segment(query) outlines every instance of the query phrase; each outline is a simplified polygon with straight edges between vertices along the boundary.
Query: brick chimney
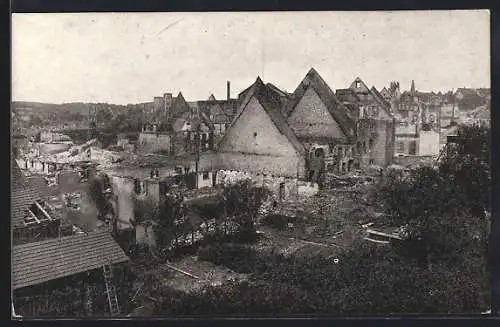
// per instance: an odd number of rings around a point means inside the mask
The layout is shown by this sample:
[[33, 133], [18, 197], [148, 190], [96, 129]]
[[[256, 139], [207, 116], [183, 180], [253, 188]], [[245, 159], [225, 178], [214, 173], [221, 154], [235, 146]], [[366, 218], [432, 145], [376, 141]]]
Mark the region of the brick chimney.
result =
[[230, 81], [227, 81], [227, 100], [230, 100]]

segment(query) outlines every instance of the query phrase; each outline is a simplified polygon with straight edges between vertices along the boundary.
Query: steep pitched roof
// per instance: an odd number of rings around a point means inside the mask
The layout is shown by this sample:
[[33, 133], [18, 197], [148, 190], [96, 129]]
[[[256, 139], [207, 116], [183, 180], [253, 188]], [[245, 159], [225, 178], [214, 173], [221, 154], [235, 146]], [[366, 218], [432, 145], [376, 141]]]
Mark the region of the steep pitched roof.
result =
[[391, 106], [389, 102], [382, 96], [374, 86], [371, 87], [370, 91], [373, 95], [374, 98], [381, 104], [383, 108], [389, 116], [392, 116], [390, 109]]
[[108, 232], [92, 232], [87, 234], [75, 235], [35, 242], [28, 243], [12, 247], [12, 283], [13, 289], [17, 289], [38, 284], [68, 276], [99, 268], [106, 264], [114, 264], [128, 261], [128, 257]]
[[[349, 87], [351, 89], [355, 90], [356, 93], [370, 93], [370, 90], [366, 84], [361, 78], [357, 77], [356, 77]], [[360, 87], [358, 89], [356, 86], [357, 83], [360, 83]]]
[[266, 83], [266, 86], [277, 93], [281, 96], [290, 96], [290, 94], [278, 88], [278, 87], [271, 83]]
[[181, 92], [179, 92], [179, 94], [173, 100], [172, 107], [171, 111], [172, 110], [174, 117], [178, 115], [182, 114], [185, 112], [191, 112], [190, 108], [188, 104], [184, 98]]
[[208, 101], [215, 101], [216, 99], [214, 95], [212, 94], [211, 94], [208, 99]]
[[290, 100], [285, 111], [285, 115], [289, 118], [292, 113], [299, 102], [302, 98], [309, 87], [312, 87], [326, 107], [331, 115], [337, 122], [345, 135], [350, 135], [354, 134], [355, 124], [354, 120], [348, 114], [349, 110], [338, 100], [333, 92], [315, 69], [311, 68], [294, 92]]
[[[299, 141], [287, 122], [281, 111], [281, 102], [275, 91], [266, 86], [258, 76], [253, 85], [248, 89], [249, 93], [245, 95], [245, 101], [241, 105], [243, 108], [234, 120], [228, 130], [234, 127], [235, 123], [243, 113], [249, 101], [254, 97], [255, 97], [264, 109], [280, 132], [282, 134], [287, 138], [299, 154], [304, 154], [305, 150], [301, 142]], [[221, 145], [225, 141], [230, 133], [227, 130], [220, 143]]]

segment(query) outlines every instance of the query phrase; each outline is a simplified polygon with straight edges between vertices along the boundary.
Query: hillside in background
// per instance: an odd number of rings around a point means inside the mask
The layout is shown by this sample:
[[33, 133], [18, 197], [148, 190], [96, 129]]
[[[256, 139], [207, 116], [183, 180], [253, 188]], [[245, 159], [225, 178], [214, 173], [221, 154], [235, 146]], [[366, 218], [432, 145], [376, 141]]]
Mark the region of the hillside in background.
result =
[[80, 115], [87, 116], [89, 113], [89, 109], [94, 106], [97, 110], [108, 109], [113, 111], [117, 110], [119, 111], [123, 110], [127, 108], [127, 106], [103, 103], [85, 103], [79, 102], [58, 104], [44, 103], [35, 102], [17, 101], [12, 101], [12, 110], [17, 111], [20, 109], [23, 110], [28, 110], [35, 114], [46, 114], [55, 113], [59, 114], [64, 113], [76, 115]]

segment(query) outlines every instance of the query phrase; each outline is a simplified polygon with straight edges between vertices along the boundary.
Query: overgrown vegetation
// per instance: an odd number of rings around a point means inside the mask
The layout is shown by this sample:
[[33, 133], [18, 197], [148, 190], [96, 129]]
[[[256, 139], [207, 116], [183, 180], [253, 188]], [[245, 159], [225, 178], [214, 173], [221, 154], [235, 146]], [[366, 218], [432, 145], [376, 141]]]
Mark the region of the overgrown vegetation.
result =
[[223, 245], [202, 249], [199, 253], [201, 259], [224, 265], [236, 271], [250, 273], [250, 280], [246, 282], [229, 282], [219, 286], [209, 286], [189, 294], [171, 294], [169, 290], [162, 291], [161, 300], [157, 302], [156, 314], [182, 315], [247, 314], [311, 314], [323, 313], [352, 315], [357, 314], [454, 313], [475, 313], [484, 311], [490, 305], [489, 282], [485, 252], [487, 244], [487, 221], [484, 212], [490, 210], [489, 130], [481, 127], [460, 127], [459, 136], [460, 142], [445, 155], [436, 167], [421, 167], [408, 174], [393, 172], [387, 176], [379, 191], [387, 214], [394, 224], [407, 226], [408, 240], [394, 247], [381, 247], [363, 242], [333, 258], [284, 256], [274, 253], [260, 253], [242, 245], [235, 246]]

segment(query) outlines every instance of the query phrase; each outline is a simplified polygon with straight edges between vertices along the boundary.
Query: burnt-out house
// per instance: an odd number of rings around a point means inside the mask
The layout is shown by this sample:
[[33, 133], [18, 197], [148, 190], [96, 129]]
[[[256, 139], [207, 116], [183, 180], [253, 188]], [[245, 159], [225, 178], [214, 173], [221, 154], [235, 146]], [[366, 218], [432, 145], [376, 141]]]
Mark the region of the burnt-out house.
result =
[[27, 177], [23, 175], [16, 162], [12, 161], [11, 192], [11, 219], [12, 241], [14, 245], [29, 242], [41, 240], [48, 238], [69, 234], [72, 230], [64, 218], [64, 213], [61, 206], [57, 206], [63, 201], [54, 201], [50, 195], [48, 186], [43, 177], [36, 175]]
[[12, 246], [12, 277], [11, 284], [12, 288], [13, 306], [17, 315], [28, 317], [51, 316], [120, 315], [120, 309], [126, 298], [126, 288], [122, 286], [127, 276], [124, 264], [128, 261], [128, 257], [108, 232], [90, 232], [86, 234], [72, 235]]
[[356, 166], [361, 169], [370, 165], [375, 165], [383, 167], [390, 165], [393, 161], [395, 136], [395, 119], [391, 111], [391, 105], [377, 89], [373, 85], [370, 89], [361, 78], [357, 77], [351, 84], [348, 89], [341, 89], [336, 91], [336, 96], [344, 105], [348, 107], [356, 122], [356, 145], [353, 150], [356, 155]]
[[324, 177], [325, 170], [336, 172], [343, 172], [354, 168], [355, 164], [354, 149], [356, 138], [356, 123], [352, 110], [340, 102], [327, 84], [313, 67], [311, 68], [294, 92], [288, 102], [284, 112], [287, 118], [288, 123], [306, 150], [307, 156], [307, 179], [316, 182], [321, 182]]
[[210, 121], [214, 127], [214, 134], [216, 137], [216, 142], [220, 140], [220, 137], [222, 137], [234, 118], [236, 117], [238, 108], [238, 99], [231, 99], [230, 83], [228, 80], [227, 85], [227, 98], [224, 100], [216, 100], [212, 94], [207, 101], [197, 101], [197, 108], [199, 114], [204, 114]]
[[276, 92], [263, 83], [258, 77], [245, 95], [238, 115], [235, 119], [219, 144], [217, 149], [218, 165], [221, 170], [224, 179], [229, 179], [233, 175], [239, 175], [260, 181], [270, 189], [280, 194], [280, 198], [285, 198], [297, 194], [297, 181], [306, 179], [305, 149], [288, 124], [282, 112], [281, 102]]
[[139, 221], [137, 209], [139, 205], [146, 205], [152, 207], [158, 207], [165, 201], [167, 193], [173, 190], [192, 190], [200, 188], [212, 187], [216, 185], [217, 169], [215, 155], [211, 152], [203, 152], [199, 157], [195, 155], [175, 156], [149, 155], [123, 161], [120, 166], [108, 169], [103, 172], [110, 182], [111, 201], [117, 221], [117, 229], [120, 234], [132, 234], [136, 235], [123, 244], [140, 243], [144, 228], [144, 222]]
[[183, 96], [181, 92], [176, 97], [172, 97], [172, 93], [165, 93], [163, 97], [155, 97], [152, 108], [144, 114], [145, 118], [145, 122], [142, 130], [139, 136], [137, 147], [138, 151], [142, 153], [174, 153], [174, 149], [175, 143], [172, 139], [175, 132], [174, 126], [183, 125], [185, 120], [194, 114]]
[[173, 130], [171, 140], [171, 155], [179, 156], [196, 154], [200, 152], [210, 151], [214, 149], [215, 145], [215, 140], [214, 125], [210, 119], [203, 113], [196, 114], [190, 113], [185, 113], [185, 114], [177, 118], [173, 126]]

